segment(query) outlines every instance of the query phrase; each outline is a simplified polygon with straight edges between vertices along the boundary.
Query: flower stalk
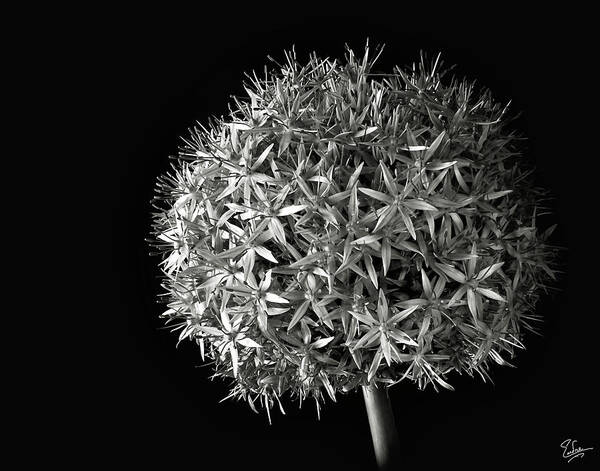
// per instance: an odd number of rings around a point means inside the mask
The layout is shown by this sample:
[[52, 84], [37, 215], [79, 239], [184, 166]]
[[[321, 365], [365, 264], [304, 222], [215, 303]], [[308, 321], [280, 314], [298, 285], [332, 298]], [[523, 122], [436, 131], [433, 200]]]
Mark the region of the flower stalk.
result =
[[363, 395], [369, 423], [377, 465], [379, 470], [389, 470], [396, 469], [399, 464], [400, 448], [400, 444], [397, 430], [395, 425], [395, 421], [387, 387], [362, 386]]

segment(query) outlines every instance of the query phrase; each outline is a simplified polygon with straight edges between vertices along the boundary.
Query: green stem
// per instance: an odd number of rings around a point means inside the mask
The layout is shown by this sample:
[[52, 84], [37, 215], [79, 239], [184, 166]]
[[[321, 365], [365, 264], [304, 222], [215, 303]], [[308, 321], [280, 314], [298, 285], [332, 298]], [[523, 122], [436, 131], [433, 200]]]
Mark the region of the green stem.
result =
[[377, 388], [374, 386], [363, 386], [363, 392], [377, 464], [380, 470], [385, 470], [398, 469], [399, 461], [399, 439], [395, 424], [393, 412], [387, 388], [383, 387]]

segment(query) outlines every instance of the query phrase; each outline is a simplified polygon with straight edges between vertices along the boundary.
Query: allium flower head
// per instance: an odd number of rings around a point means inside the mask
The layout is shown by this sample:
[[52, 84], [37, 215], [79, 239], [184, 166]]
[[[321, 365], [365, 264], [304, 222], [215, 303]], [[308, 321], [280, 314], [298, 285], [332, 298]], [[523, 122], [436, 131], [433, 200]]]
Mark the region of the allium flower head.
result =
[[302, 401], [309, 397], [319, 400], [369, 384], [414, 381], [421, 389], [429, 384], [451, 389], [447, 375], [454, 370], [487, 377], [490, 361], [503, 365], [522, 344], [522, 328], [533, 328], [535, 302], [552, 274], [553, 251], [546, 241], [551, 229], [542, 232], [535, 224], [544, 192], [532, 186], [514, 135], [506, 130], [506, 109], [468, 81], [446, 80], [439, 57], [429, 65], [425, 60], [409, 69], [395, 68], [391, 74], [372, 74], [368, 47], [360, 60], [349, 49], [343, 63], [313, 56], [302, 66], [293, 51], [286, 53], [286, 63], [260, 77], [248, 75], [247, 98], [237, 99], [231, 115], [190, 131], [170, 173], [159, 178], [154, 206], [154, 243], [164, 254], [161, 264], [169, 300], [164, 317], [181, 329], [179, 338], [197, 341], [203, 358], [214, 361], [215, 375], [234, 379], [230, 397], [244, 398], [254, 410], [256, 400], [269, 410], [285, 391]]

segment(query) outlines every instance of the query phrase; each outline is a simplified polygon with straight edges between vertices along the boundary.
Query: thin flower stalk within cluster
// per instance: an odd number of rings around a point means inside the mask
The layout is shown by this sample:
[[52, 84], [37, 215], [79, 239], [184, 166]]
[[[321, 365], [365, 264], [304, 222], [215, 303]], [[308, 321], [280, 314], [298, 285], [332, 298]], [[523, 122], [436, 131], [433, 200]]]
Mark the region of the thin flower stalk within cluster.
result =
[[168, 174], [159, 178], [154, 205], [154, 246], [160, 250], [169, 307], [163, 315], [180, 330], [179, 338], [197, 341], [203, 358], [214, 362], [215, 375], [234, 379], [230, 397], [245, 399], [254, 410], [257, 403], [269, 410], [286, 391], [301, 401], [313, 397], [318, 407], [322, 399], [369, 384], [392, 385], [404, 380], [451, 389], [447, 375], [454, 370], [487, 377], [490, 360], [503, 366], [522, 344], [522, 329], [534, 329], [536, 300], [550, 278], [554, 249], [546, 241], [552, 229], [540, 230], [536, 224], [544, 191], [532, 186], [514, 135], [506, 130], [506, 107], [494, 102], [488, 90], [479, 91], [469, 81], [445, 80], [439, 60], [384, 74], [373, 74], [368, 47], [360, 60], [349, 49], [343, 63], [313, 56], [302, 66], [293, 51], [286, 53], [287, 62], [263, 77], [249, 76], [246, 98], [237, 98], [231, 115], [192, 130]]

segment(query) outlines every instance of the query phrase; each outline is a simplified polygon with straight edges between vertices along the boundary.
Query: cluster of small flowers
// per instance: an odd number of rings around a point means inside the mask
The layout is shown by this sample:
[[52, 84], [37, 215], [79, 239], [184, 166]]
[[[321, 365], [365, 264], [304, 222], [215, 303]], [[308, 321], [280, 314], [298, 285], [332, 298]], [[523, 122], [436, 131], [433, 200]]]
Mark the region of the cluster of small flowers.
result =
[[550, 277], [554, 250], [546, 241], [552, 229], [541, 232], [535, 225], [544, 192], [531, 186], [513, 135], [505, 131], [505, 108], [494, 102], [488, 90], [477, 94], [473, 84], [453, 79], [445, 85], [439, 59], [385, 75], [370, 73], [373, 65], [368, 49], [360, 60], [348, 49], [345, 64], [311, 55], [307, 64], [301, 67], [293, 51], [286, 54], [287, 62], [260, 80], [255, 74], [246, 85], [248, 99], [235, 99], [236, 108], [229, 117], [192, 130], [170, 172], [159, 178], [154, 206], [154, 244], [164, 255], [161, 264], [169, 300], [165, 317], [181, 329], [179, 339], [193, 339], [215, 364], [215, 375], [235, 378], [230, 397], [245, 398], [254, 409], [257, 399], [269, 410], [286, 390], [301, 401], [312, 396], [318, 407], [325, 391], [334, 401], [337, 393], [375, 382], [391, 385], [408, 378], [420, 386], [451, 387], [444, 378], [453, 370], [479, 373], [485, 380], [489, 358], [501, 365], [522, 345], [521, 327], [533, 328], [535, 302]]

